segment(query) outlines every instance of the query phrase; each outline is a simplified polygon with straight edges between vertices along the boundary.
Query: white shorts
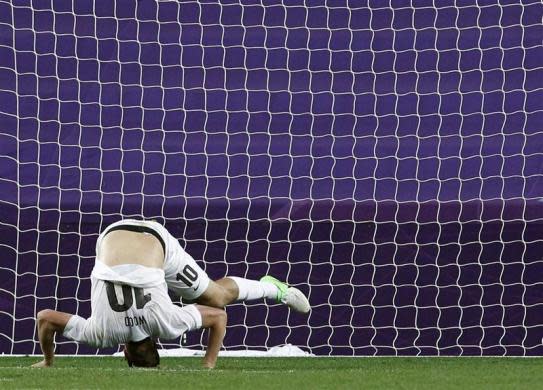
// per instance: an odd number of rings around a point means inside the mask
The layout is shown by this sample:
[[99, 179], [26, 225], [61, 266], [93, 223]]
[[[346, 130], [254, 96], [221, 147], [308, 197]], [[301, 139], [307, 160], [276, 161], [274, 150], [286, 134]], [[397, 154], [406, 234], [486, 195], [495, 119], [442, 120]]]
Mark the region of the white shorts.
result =
[[76, 315], [72, 316], [65, 327], [63, 335], [69, 339], [96, 347], [107, 347], [132, 341], [140, 341], [148, 337], [167, 339], [174, 339], [188, 331], [200, 328], [202, 324], [202, 317], [195, 305], [180, 307], [173, 304], [168, 296], [165, 282], [158, 286], [147, 288], [141, 288], [124, 285], [116, 284], [91, 277], [91, 303], [92, 313], [90, 318], [84, 319]]
[[121, 226], [135, 227], [141, 229], [151, 230], [163, 246], [165, 255], [164, 264], [165, 280], [168, 287], [175, 294], [187, 300], [193, 301], [203, 294], [209, 285], [210, 281], [209, 277], [206, 273], [186, 251], [182, 248], [177, 239], [170, 234], [165, 227], [154, 221], [149, 221], [129, 219], [125, 219], [114, 223], [108, 226], [101, 234], [98, 239], [96, 249], [99, 254], [99, 247], [104, 236], [113, 229], [117, 229]]

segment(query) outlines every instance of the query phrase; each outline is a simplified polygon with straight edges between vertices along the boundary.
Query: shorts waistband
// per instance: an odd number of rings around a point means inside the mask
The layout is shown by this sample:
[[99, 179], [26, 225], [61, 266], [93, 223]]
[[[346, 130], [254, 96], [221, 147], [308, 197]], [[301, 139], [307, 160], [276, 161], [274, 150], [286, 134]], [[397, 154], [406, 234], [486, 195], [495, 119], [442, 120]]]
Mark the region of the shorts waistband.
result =
[[121, 230], [142, 233], [147, 233], [151, 234], [158, 239], [162, 247], [164, 254], [166, 253], [165, 243], [163, 239], [157, 231], [146, 226], [134, 225], [125, 224], [121, 224], [113, 227], [108, 230], [105, 235], [109, 234], [110, 232], [115, 231]]

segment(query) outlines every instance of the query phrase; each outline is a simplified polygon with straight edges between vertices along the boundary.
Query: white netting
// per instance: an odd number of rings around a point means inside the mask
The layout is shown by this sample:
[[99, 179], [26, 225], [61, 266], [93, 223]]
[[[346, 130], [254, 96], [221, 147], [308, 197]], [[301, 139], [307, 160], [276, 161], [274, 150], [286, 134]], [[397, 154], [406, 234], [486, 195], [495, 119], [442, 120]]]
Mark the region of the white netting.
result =
[[[0, 2], [0, 311], [0, 352], [21, 354], [39, 351], [34, 330], [35, 312], [48, 307], [89, 316], [90, 277], [96, 237], [108, 224], [123, 217], [155, 218], [164, 223], [214, 278], [227, 274], [254, 278], [270, 272], [309, 293], [314, 309], [309, 318], [289, 314], [283, 307], [260, 302], [230, 307], [227, 348], [259, 348], [292, 343], [318, 354], [541, 354], [541, 327], [542, 221], [543, 91], [542, 6], [539, 1], [470, 3], [321, 1], [250, 2], [142, 1], [136, 2]], [[95, 353], [92, 349], [61, 340], [59, 353]], [[190, 347], [201, 344], [200, 335], [188, 335]]]

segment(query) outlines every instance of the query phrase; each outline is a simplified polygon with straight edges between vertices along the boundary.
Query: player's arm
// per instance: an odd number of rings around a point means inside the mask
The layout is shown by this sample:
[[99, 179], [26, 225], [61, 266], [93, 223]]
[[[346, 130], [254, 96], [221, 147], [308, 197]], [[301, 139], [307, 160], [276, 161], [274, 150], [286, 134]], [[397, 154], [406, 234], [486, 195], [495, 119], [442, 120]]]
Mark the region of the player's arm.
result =
[[202, 327], [209, 329], [208, 341], [205, 356], [203, 362], [203, 366], [207, 368], [214, 368], [216, 363], [217, 357], [225, 335], [227, 319], [226, 313], [224, 310], [200, 305], [195, 305], [200, 312], [202, 317]]
[[49, 309], [40, 311], [37, 316], [37, 327], [40, 344], [44, 356], [43, 360], [33, 365], [33, 367], [48, 367], [52, 365], [54, 357], [54, 338], [56, 333], [62, 333], [66, 326], [72, 315], [67, 313], [50, 310]]

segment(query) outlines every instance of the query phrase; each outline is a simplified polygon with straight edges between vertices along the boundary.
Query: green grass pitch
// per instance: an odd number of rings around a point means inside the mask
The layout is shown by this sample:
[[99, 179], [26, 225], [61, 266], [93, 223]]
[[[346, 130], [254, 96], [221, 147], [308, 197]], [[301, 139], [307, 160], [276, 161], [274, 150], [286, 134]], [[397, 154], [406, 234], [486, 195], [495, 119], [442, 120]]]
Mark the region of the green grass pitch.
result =
[[119, 388], [136, 389], [179, 388], [190, 389], [203, 388], [226, 389], [316, 389], [320, 388], [335, 389], [383, 388], [420, 389], [464, 389], [468, 388], [479, 389], [529, 389], [543, 388], [543, 360], [539, 358], [402, 358], [220, 358], [215, 370], [200, 369], [201, 358], [161, 358], [161, 369], [129, 369], [122, 358], [106, 357], [57, 357], [54, 368], [42, 369], [28, 368], [33, 363], [40, 360], [35, 357], [0, 357], [0, 388]]

